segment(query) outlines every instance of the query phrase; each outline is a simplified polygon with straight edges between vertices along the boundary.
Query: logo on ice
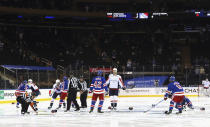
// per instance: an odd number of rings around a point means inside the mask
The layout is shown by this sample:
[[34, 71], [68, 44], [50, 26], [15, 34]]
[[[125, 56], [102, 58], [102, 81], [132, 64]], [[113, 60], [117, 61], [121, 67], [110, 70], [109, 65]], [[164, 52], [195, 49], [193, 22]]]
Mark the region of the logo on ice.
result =
[[0, 99], [4, 99], [4, 91], [0, 91]]

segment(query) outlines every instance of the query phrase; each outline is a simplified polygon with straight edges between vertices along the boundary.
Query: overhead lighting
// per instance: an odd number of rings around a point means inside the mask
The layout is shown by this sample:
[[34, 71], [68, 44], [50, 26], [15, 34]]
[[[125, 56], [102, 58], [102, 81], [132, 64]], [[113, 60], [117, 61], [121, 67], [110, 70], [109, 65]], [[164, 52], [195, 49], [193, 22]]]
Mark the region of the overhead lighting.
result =
[[52, 16], [45, 16], [46, 19], [54, 19], [56, 17]]

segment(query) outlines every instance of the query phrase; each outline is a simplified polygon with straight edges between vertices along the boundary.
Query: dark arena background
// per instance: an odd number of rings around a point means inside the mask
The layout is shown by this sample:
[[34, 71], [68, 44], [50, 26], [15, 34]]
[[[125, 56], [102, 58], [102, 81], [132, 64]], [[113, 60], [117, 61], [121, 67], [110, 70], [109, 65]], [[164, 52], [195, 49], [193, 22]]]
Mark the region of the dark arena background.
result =
[[[192, 127], [205, 126], [209, 125], [210, 109], [209, 73], [210, 69], [210, 0], [0, 0], [0, 126], [33, 127], [61, 126], [84, 127], [88, 126], [111, 127], [135, 127], [139, 126], [146, 127], [154, 127], [158, 126], [167, 127]], [[183, 89], [185, 97], [191, 101], [183, 105], [182, 113], [176, 114], [179, 109], [176, 104], [172, 104], [175, 94], [170, 98], [165, 96], [171, 82], [171, 77], [175, 77], [175, 79]], [[74, 111], [75, 105], [67, 112], [65, 106], [57, 108], [61, 103], [67, 103], [69, 97], [74, 92], [70, 92], [71, 80], [72, 76], [76, 78], [79, 83], [81, 78], [87, 82], [87, 90], [77, 88], [77, 101], [80, 107], [80, 111]], [[104, 102], [102, 105], [97, 100], [94, 112], [88, 113], [93, 105], [92, 98], [94, 90], [90, 89], [94, 85], [93, 78], [98, 75], [105, 78], [107, 82], [103, 85], [109, 89], [103, 94]], [[117, 85], [117, 89], [119, 89], [119, 96], [112, 101], [111, 84], [106, 83], [113, 81], [110, 77], [115, 67], [117, 70], [117, 74], [121, 76]], [[60, 92], [57, 98], [52, 95], [59, 89], [52, 86], [58, 82], [65, 84], [65, 76], [68, 80], [68, 96], [63, 101]], [[18, 92], [24, 92], [23, 97], [27, 103], [34, 103], [35, 107], [29, 105], [28, 112], [22, 112], [24, 103], [17, 104]], [[83, 106], [81, 96], [86, 90], [87, 94], [87, 105]], [[174, 105], [172, 114], [168, 114], [164, 112]], [[98, 103], [104, 112], [104, 113], [97, 112]], [[112, 108], [110, 104], [117, 101], [117, 108]], [[35, 96], [33, 91], [37, 89], [40, 93]], [[20, 88], [23, 83], [27, 86], [22, 89]], [[32, 100], [27, 102], [26, 95]], [[34, 86], [33, 89], [29, 79], [31, 79]], [[54, 104], [51, 108], [47, 107], [54, 102]], [[62, 84], [59, 88], [64, 92]], [[164, 101], [164, 97], [169, 99]]]

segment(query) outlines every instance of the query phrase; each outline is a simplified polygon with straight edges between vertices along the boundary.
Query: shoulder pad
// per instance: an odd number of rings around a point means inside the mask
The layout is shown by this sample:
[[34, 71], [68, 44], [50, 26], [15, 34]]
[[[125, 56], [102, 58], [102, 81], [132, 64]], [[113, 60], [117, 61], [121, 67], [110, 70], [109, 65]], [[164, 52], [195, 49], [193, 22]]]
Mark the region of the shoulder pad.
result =
[[116, 75], [120, 78], [122, 77], [120, 75]]
[[109, 77], [114, 75], [112, 74], [110, 74]]

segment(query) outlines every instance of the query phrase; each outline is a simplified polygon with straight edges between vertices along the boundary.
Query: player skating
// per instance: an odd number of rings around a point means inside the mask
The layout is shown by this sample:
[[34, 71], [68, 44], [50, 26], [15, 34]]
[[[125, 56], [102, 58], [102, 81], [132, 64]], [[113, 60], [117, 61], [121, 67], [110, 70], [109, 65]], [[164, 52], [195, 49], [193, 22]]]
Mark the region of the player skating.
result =
[[106, 81], [106, 85], [107, 85], [109, 89], [109, 93], [111, 104], [111, 109], [112, 109], [116, 110], [117, 106], [117, 105], [118, 98], [119, 88], [122, 88], [124, 91], [126, 88], [124, 84], [120, 75], [117, 75], [117, 68], [113, 68], [113, 74], [110, 74], [108, 80]]
[[100, 76], [102, 75], [102, 71], [98, 71], [98, 73], [96, 77], [94, 77], [90, 86], [90, 93], [94, 92], [93, 93], [92, 98], [90, 111], [89, 113], [93, 112], [97, 98], [99, 98], [98, 113], [104, 113], [100, 110], [102, 110], [102, 108], [104, 101], [104, 94], [105, 90], [107, 93], [108, 91], [107, 87], [105, 83], [106, 82], [104, 77]]
[[55, 84], [53, 85], [53, 89], [51, 90], [49, 94], [51, 95], [49, 96], [52, 96], [51, 102], [49, 107], [47, 108], [50, 109], [51, 109], [53, 105], [54, 101], [57, 97], [57, 96], [61, 94], [61, 84], [59, 79], [57, 79]]
[[59, 106], [57, 109], [61, 108], [61, 107], [63, 103], [63, 108], [66, 108], [65, 98], [67, 97], [68, 93], [67, 94], [68, 88], [69, 82], [70, 82], [68, 78], [65, 76], [63, 78], [63, 82], [61, 84], [61, 93], [60, 97]]
[[37, 103], [34, 99], [37, 98], [40, 94], [41, 96], [41, 94], [38, 87], [35, 83], [34, 84], [32, 79], [29, 79], [28, 82], [28, 84], [27, 84], [29, 88], [29, 90], [30, 88], [32, 92], [31, 97], [32, 101], [33, 100], [33, 103], [30, 103], [36, 108], [34, 109], [38, 110], [37, 105]]
[[172, 99], [170, 103], [169, 111], [166, 111], [165, 114], [171, 114], [174, 106], [174, 104], [175, 102], [179, 111], [177, 114], [182, 113], [182, 103], [184, 99], [185, 95], [184, 97], [184, 90], [180, 84], [179, 82], [175, 81], [175, 77], [173, 76], [171, 76], [169, 80], [171, 82], [168, 84], [168, 88], [165, 95], [164, 96], [164, 100], [168, 100], [167, 99], [171, 93], [172, 97]]

